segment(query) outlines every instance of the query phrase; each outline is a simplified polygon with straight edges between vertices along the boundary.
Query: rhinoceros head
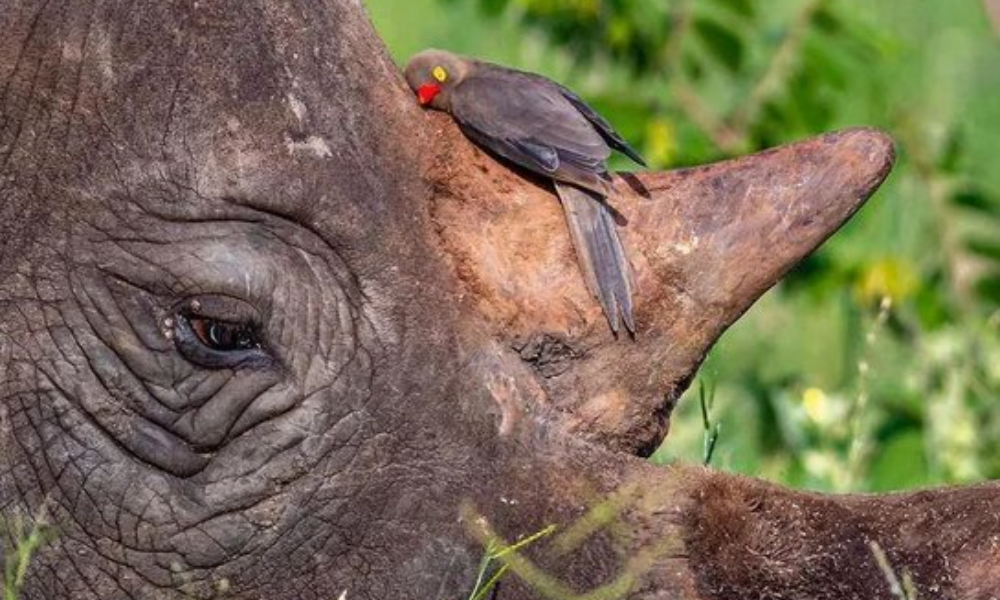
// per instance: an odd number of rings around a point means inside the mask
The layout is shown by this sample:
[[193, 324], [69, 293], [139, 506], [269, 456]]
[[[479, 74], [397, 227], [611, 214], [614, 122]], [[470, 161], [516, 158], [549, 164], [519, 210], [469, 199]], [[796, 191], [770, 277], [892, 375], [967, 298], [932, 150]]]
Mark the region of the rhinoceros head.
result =
[[[445, 599], [465, 597], [474, 580], [486, 530], [514, 539], [552, 523], [569, 524], [640, 478], [654, 491], [622, 514], [627, 541], [602, 528], [565, 551], [538, 555], [547, 570], [583, 588], [611, 581], [625, 568], [642, 568], [648, 598], [667, 589], [694, 590], [693, 576], [678, 576], [663, 552], [639, 552], [676, 528], [691, 474], [650, 468], [639, 459], [665, 436], [670, 409], [716, 338], [764, 291], [851, 215], [888, 172], [891, 144], [878, 133], [858, 129], [713, 167], [626, 177], [615, 199], [636, 272], [639, 334], [632, 340], [611, 337], [578, 272], [554, 197], [545, 182], [527, 180], [469, 146], [446, 117], [422, 114], [355, 1], [21, 1], [0, 3], [0, 508], [7, 520], [44, 511], [57, 536], [31, 563], [24, 598], [297, 598]], [[527, 587], [511, 584], [500, 598], [530, 597]]]

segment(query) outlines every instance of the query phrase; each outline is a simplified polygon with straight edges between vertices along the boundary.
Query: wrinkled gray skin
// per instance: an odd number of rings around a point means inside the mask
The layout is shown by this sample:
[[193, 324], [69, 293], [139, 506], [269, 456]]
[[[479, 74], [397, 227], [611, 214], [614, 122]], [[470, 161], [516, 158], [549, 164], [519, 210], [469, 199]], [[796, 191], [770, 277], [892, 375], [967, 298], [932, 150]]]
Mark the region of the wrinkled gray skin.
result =
[[[845, 132], [744, 161], [646, 179], [656, 201], [621, 198], [634, 214], [627, 233], [638, 257], [639, 335], [634, 344], [614, 346], [577, 273], [555, 209], [539, 199], [543, 191], [464, 146], [459, 134], [422, 115], [354, 0], [0, 0], [0, 512], [6, 520], [46, 512], [58, 538], [33, 558], [22, 599], [226, 598], [284, 600], [442, 600], [467, 597], [482, 550], [465, 504], [510, 539], [554, 522], [566, 526], [626, 481], [641, 481], [649, 496], [573, 552], [535, 552], [544, 569], [582, 591], [613, 580], [638, 545], [676, 542], [673, 556], [648, 556], [632, 598], [784, 598], [889, 598], [870, 591], [882, 575], [859, 549], [880, 538], [896, 566], [916, 565], [925, 589], [951, 589], [963, 564], [976, 577], [961, 590], [995, 590], [987, 530], [962, 516], [995, 514], [995, 493], [986, 488], [922, 495], [920, 501], [822, 498], [699, 470], [652, 470], [632, 455], [663, 437], [670, 408], [715, 338], [784, 272], [847, 219], [889, 171], [892, 151], [884, 137], [869, 131]], [[530, 238], [493, 225], [520, 208], [549, 223], [534, 236], [549, 271], [511, 271], [502, 251], [479, 261], [475, 252]], [[523, 584], [510, 580], [497, 600], [534, 598]], [[433, 162], [431, 136], [461, 160]], [[498, 207], [491, 187], [526, 200]], [[800, 578], [787, 576], [800, 564], [818, 565]]]
[[[438, 267], [410, 229], [422, 227], [406, 203], [419, 183], [407, 157], [385, 143], [367, 120], [349, 118], [337, 98], [356, 98], [361, 85], [340, 66], [361, 55], [371, 65], [368, 31], [330, 31], [323, 41], [289, 34], [314, 22], [357, 22], [359, 8], [352, 3], [286, 6], [238, 2], [74, 2], [4, 2], [0, 8], [0, 222], [0, 400], [3, 428], [0, 467], [0, 507], [5, 515], [34, 514], [45, 501], [60, 532], [52, 550], [39, 556], [24, 598], [100, 598], [206, 596], [218, 584], [260, 598], [335, 598], [348, 587], [350, 598], [432, 598], [455, 577], [466, 581], [477, 557], [443, 498], [492, 474], [481, 456], [471, 457], [468, 440], [495, 418], [471, 393], [459, 401], [446, 298], [420, 282], [438, 279]], [[180, 352], [178, 316], [196, 314], [195, 301], [213, 319], [256, 323], [262, 347], [233, 368], [206, 368]], [[369, 98], [389, 119], [402, 108]], [[384, 58], [377, 69], [394, 70]]]
[[[552, 442], [544, 430], [498, 438], [500, 412], [483, 375], [497, 369], [494, 355], [460, 347], [455, 297], [425, 213], [430, 194], [418, 145], [398, 143], [420, 112], [356, 2], [36, 1], [0, 3], [0, 471], [0, 511], [8, 519], [47, 511], [58, 538], [34, 558], [22, 599], [210, 598], [226, 589], [231, 597], [300, 600], [336, 598], [418, 600], [465, 597], [483, 550], [461, 518], [463, 501], [489, 515], [495, 527], [512, 537], [580, 513], [584, 504], [557, 497], [562, 469], [579, 470], [591, 450], [570, 451], [573, 441]], [[213, 353], [194, 341], [192, 322], [239, 324], [253, 332], [251, 344], [240, 352]], [[588, 555], [563, 562], [562, 573], [585, 573], [580, 582], [607, 577], [619, 564], [597, 542]], [[534, 482], [550, 461], [560, 468], [544, 487]], [[597, 474], [589, 488], [598, 492], [617, 477]], [[523, 597], [516, 586], [506, 586], [506, 598]]]

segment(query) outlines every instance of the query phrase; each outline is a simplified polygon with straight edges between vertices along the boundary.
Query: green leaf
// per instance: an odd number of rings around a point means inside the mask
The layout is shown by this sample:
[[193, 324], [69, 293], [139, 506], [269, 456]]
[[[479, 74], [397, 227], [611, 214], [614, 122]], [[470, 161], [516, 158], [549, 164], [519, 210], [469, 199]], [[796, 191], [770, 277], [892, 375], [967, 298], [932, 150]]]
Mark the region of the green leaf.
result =
[[980, 277], [974, 285], [974, 289], [977, 295], [985, 301], [987, 305], [991, 305], [995, 308], [997, 303], [1000, 298], [1000, 272], [991, 272], [990, 274]]
[[966, 240], [965, 245], [970, 252], [984, 258], [1000, 262], [1000, 240], [993, 238], [988, 239], [980, 237], [974, 237]]
[[695, 21], [694, 28], [697, 33], [718, 63], [732, 72], [740, 71], [744, 61], [744, 49], [743, 44], [737, 34], [713, 20], [702, 18]]
[[836, 13], [832, 11], [829, 4], [820, 8], [813, 17], [813, 24], [816, 29], [823, 33], [830, 35], [842, 35], [844, 28], [841, 18]]
[[967, 186], [956, 192], [951, 198], [951, 202], [956, 206], [973, 211], [1000, 218], [1000, 200], [991, 196], [982, 188], [975, 186]]
[[949, 134], [942, 150], [938, 161], [940, 169], [945, 172], [952, 173], [959, 172], [961, 163], [965, 155], [965, 149], [961, 135], [953, 129]]
[[732, 11], [738, 15], [749, 19], [753, 17], [755, 13], [755, 6], [751, 0], [728, 0], [730, 1], [718, 3], [723, 7]]
[[925, 483], [928, 465], [926, 460], [924, 440], [920, 430], [912, 428], [901, 431], [887, 440], [883, 440], [878, 447], [870, 469], [870, 478], [872, 491], [879, 491], [911, 488]]

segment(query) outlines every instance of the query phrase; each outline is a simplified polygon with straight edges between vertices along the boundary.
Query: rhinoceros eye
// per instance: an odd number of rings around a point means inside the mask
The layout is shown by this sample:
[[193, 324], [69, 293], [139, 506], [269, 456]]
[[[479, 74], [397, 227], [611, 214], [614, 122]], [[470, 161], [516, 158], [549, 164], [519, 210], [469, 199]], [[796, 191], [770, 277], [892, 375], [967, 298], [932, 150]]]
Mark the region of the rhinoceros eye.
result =
[[252, 323], [234, 323], [199, 317], [182, 317], [187, 319], [188, 324], [200, 342], [210, 349], [221, 352], [230, 352], [244, 350], [257, 349], [261, 347], [255, 327]]
[[263, 336], [257, 312], [245, 302], [229, 297], [202, 297], [187, 300], [174, 310], [172, 315], [165, 320], [165, 332], [173, 341], [178, 351], [186, 360], [201, 367], [213, 369], [262, 366], [267, 366], [275, 362], [263, 341]]

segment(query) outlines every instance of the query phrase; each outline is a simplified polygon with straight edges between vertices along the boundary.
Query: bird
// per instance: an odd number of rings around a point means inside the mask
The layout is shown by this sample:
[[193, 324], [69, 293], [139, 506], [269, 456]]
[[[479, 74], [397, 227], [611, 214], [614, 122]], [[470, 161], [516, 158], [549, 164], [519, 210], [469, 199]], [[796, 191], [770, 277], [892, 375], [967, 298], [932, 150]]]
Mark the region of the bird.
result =
[[614, 335], [618, 336], [622, 323], [632, 337], [636, 331], [633, 301], [633, 277], [630, 262], [616, 228], [615, 211], [606, 203], [615, 190], [606, 163], [613, 150], [621, 152], [640, 165], [646, 166], [646, 162], [607, 121], [577, 95], [564, 86], [543, 76], [435, 49], [429, 49], [414, 55], [404, 69], [405, 79], [422, 106], [450, 114], [467, 138], [493, 155], [551, 180], [563, 207], [574, 248], [587, 286], [600, 303]]

